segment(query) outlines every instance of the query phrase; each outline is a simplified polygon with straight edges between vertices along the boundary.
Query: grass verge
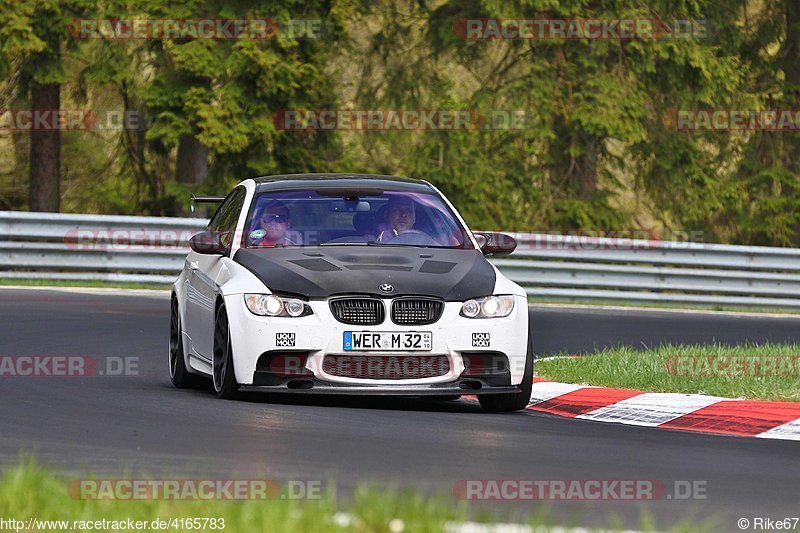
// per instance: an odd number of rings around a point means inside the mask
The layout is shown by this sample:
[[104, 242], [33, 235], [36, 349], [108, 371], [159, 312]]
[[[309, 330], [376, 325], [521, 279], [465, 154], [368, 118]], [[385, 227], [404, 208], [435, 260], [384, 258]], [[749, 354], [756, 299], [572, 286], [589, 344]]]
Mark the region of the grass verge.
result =
[[625, 347], [605, 350], [589, 357], [555, 359], [537, 363], [536, 370], [539, 377], [560, 382], [633, 389], [651, 392], [697, 393], [734, 398], [743, 397], [748, 399], [800, 401], [800, 344], [773, 344], [753, 345], [747, 344], [732, 347], [716, 345], [665, 345], [655, 349], [639, 350]]
[[[416, 491], [359, 487], [347, 501], [338, 500], [333, 491], [324, 491], [322, 497], [315, 500], [282, 499], [239, 501], [138, 500], [134, 501], [81, 499], [69, 490], [70, 479], [38, 466], [34, 460], [25, 459], [15, 466], [7, 467], [0, 478], [0, 518], [24, 521], [24, 525], [17, 527], [6, 522], [3, 528], [20, 533], [28, 530], [41, 532], [70, 531], [74, 532], [132, 530], [124, 523], [129, 520], [148, 525], [137, 529], [145, 531], [223, 531], [227, 533], [249, 533], [261, 531], [300, 532], [316, 531], [393, 532], [430, 532], [547, 531], [556, 523], [547, 518], [545, 508], [540, 506], [527, 520], [504, 520], [498, 517], [498, 512], [508, 512], [502, 503], [494, 503], [492, 508], [471, 506], [471, 502], [455, 500], [453, 495], [425, 495]], [[674, 524], [669, 531], [715, 531], [715, 520], [689, 517]], [[626, 529], [621, 518], [613, 513], [604, 512], [606, 532]], [[643, 531], [666, 531], [656, 527], [650, 514], [640, 509], [639, 529]], [[213, 528], [207, 520], [203, 527], [182, 525], [171, 520], [215, 519]], [[168, 527], [150, 525], [154, 520], [167, 521]], [[512, 521], [517, 525], [498, 528], [497, 524]], [[117, 475], [116, 480], [127, 479]]]

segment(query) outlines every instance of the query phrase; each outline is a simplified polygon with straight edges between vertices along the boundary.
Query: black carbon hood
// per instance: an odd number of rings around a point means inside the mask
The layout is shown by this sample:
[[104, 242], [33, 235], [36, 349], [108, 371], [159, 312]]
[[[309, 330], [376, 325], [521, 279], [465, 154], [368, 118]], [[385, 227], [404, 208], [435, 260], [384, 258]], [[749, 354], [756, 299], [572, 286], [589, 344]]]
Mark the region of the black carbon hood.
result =
[[[387, 297], [418, 295], [438, 297], [448, 301], [459, 301], [492, 294], [495, 284], [495, 271], [479, 250], [368, 246], [330, 246], [326, 247], [303, 247], [239, 249], [232, 259], [254, 273], [272, 292], [300, 295], [309, 298], [323, 298], [339, 294], [371, 294]], [[379, 286], [383, 284], [390, 284], [395, 289], [389, 293], [381, 292]]]

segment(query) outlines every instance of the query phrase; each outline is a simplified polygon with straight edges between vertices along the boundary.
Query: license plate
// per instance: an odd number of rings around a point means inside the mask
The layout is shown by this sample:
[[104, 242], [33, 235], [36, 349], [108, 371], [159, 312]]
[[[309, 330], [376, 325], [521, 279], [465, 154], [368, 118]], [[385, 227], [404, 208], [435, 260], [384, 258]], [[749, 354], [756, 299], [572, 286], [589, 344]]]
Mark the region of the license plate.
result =
[[344, 351], [432, 351], [432, 332], [366, 332], [344, 331], [343, 347]]

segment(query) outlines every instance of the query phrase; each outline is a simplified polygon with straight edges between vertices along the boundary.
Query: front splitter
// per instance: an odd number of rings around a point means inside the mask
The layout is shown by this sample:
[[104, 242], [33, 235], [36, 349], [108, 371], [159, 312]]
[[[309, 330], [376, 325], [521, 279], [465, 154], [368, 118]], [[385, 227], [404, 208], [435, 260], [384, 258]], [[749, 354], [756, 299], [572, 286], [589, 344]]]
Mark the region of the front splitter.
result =
[[239, 390], [272, 393], [317, 394], [360, 395], [391, 396], [421, 396], [505, 394], [522, 392], [518, 387], [499, 387], [483, 386], [479, 388], [464, 388], [452, 383], [425, 385], [357, 385], [334, 383], [313, 379], [295, 381], [274, 386], [264, 385], [241, 385]]

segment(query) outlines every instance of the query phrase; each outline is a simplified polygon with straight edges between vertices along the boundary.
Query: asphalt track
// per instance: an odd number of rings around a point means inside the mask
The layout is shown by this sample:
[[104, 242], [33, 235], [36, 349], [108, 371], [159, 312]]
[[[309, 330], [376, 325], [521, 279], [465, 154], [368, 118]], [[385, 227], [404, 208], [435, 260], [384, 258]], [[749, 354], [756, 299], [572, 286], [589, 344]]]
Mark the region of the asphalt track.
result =
[[[549, 510], [563, 525], [607, 524], [611, 516], [621, 516], [629, 527], [637, 527], [644, 508], [655, 517], [658, 528], [680, 521], [713, 520], [721, 530], [736, 530], [736, 518], [800, 516], [798, 481], [800, 477], [800, 443], [711, 436], [557, 418], [535, 413], [487, 414], [471, 401], [439, 402], [408, 399], [249, 396], [242, 402], [220, 401], [211, 392], [175, 390], [169, 383], [166, 364], [169, 301], [164, 297], [74, 293], [65, 291], [2, 289], [0, 293], [0, 355], [87, 355], [97, 357], [138, 357], [138, 376], [0, 378], [0, 462], [15, 463], [21, 451], [36, 453], [39, 461], [76, 474], [90, 470], [96, 474], [128, 472], [157, 476], [261, 477], [275, 479], [335, 479], [339, 495], [346, 495], [358, 482], [397, 483], [450, 494], [455, 481], [467, 479], [623, 479], [704, 481], [708, 498], [690, 501], [555, 503]], [[744, 342], [800, 340], [800, 318], [760, 317], [625, 310], [535, 307], [530, 310], [537, 353], [582, 352], [609, 345], [656, 345], [660, 342]], [[494, 511], [509, 518], [532, 510], [538, 503], [491, 503]]]

